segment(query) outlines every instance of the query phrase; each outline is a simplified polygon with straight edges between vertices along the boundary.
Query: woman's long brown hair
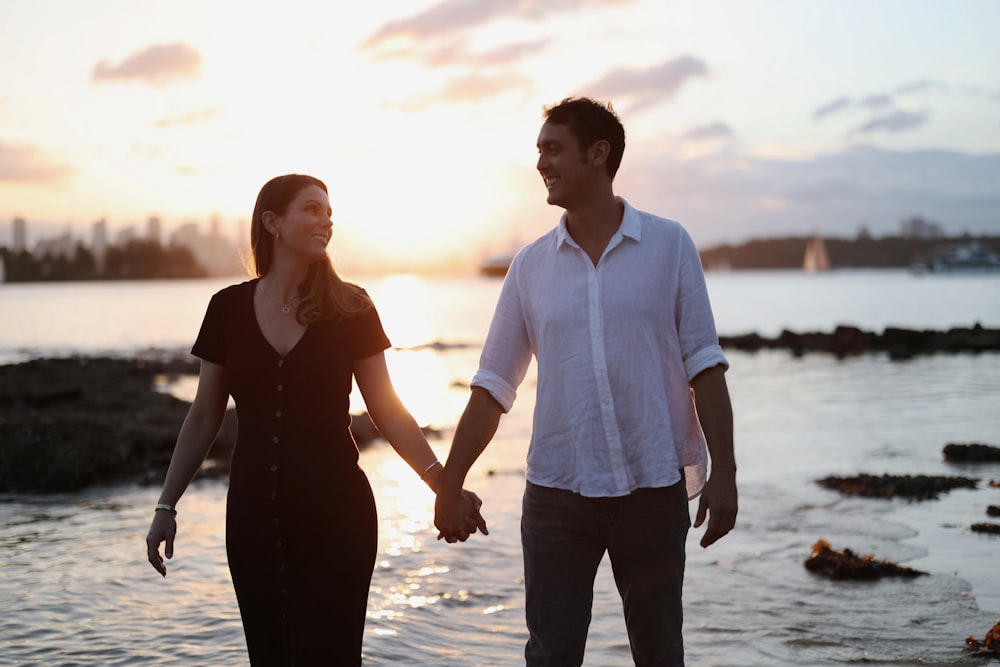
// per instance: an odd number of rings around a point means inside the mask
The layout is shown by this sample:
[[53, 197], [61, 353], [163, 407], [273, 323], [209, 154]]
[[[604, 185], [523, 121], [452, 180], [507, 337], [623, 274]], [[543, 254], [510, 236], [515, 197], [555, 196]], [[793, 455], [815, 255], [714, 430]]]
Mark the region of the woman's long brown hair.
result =
[[[366, 292], [356, 285], [344, 281], [335, 272], [331, 259], [327, 256], [310, 264], [305, 278], [298, 288], [300, 300], [296, 316], [299, 322], [306, 325], [321, 320], [346, 318], [365, 311], [372, 307], [372, 303]], [[259, 277], [265, 276], [271, 268], [274, 254], [274, 238], [263, 223], [264, 212], [270, 211], [279, 216], [285, 215], [288, 207], [300, 191], [311, 185], [315, 185], [328, 193], [326, 185], [318, 179], [311, 176], [299, 174], [288, 174], [271, 179], [260, 190], [256, 202], [251, 223], [251, 236], [252, 270]]]

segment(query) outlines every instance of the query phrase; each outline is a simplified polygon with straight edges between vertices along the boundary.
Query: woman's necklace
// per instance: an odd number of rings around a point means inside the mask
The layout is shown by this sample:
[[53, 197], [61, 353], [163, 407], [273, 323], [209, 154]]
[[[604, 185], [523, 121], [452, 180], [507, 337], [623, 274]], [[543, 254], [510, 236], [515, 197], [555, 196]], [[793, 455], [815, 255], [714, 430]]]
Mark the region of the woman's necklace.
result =
[[258, 282], [258, 287], [263, 294], [280, 306], [282, 314], [287, 315], [291, 313], [298, 306], [299, 299], [296, 295], [289, 303], [285, 303], [269, 293], [264, 286], [262, 282]]

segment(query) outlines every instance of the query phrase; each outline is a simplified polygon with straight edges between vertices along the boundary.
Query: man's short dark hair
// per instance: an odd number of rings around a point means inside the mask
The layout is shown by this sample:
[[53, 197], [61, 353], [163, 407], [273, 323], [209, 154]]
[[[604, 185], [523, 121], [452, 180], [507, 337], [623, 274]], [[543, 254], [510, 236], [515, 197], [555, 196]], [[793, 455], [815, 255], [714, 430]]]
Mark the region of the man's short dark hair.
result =
[[556, 104], [545, 107], [542, 114], [546, 121], [554, 124], [567, 125], [578, 142], [581, 153], [584, 153], [599, 140], [607, 140], [611, 148], [605, 166], [612, 181], [620, 165], [625, 147], [625, 134], [623, 125], [610, 103], [602, 103], [586, 97], [569, 97]]

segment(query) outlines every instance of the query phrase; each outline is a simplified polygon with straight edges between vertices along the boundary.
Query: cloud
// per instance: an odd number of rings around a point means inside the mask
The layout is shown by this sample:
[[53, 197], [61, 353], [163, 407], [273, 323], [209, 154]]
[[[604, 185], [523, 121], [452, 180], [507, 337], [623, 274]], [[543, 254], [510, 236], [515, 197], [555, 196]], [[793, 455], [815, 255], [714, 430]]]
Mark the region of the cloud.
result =
[[852, 103], [850, 97], [842, 96], [822, 106], [814, 112], [813, 116], [814, 120], [820, 120], [826, 117], [845, 110], [851, 107]]
[[727, 124], [720, 122], [710, 124], [690, 129], [683, 135], [683, 139], [688, 140], [701, 141], [721, 139], [729, 139], [734, 136], [734, 132]]
[[874, 119], [856, 128], [853, 132], [861, 134], [869, 134], [877, 132], [887, 132], [894, 133], [914, 129], [923, 125], [929, 120], [930, 113], [926, 111], [916, 113], [901, 110], [897, 110], [890, 113]]
[[1000, 89], [989, 90], [977, 85], [966, 85], [961, 87], [961, 92], [972, 97], [984, 98], [990, 101], [1000, 101]]
[[[512, 43], [495, 49], [479, 53], [469, 51], [463, 43], [456, 42], [426, 50], [418, 56], [428, 65], [433, 67], [456, 66], [500, 66], [512, 64], [530, 56], [536, 55], [545, 49], [551, 41], [547, 39]], [[383, 54], [382, 58], [411, 58], [415, 55], [411, 49], [400, 49], [391, 53]]]
[[502, 66], [512, 64], [540, 53], [552, 42], [548, 38], [532, 41], [516, 42], [483, 52], [474, 52], [469, 50], [465, 42], [458, 40], [440, 44], [436, 43], [427, 44], [422, 50], [415, 49], [412, 45], [402, 46], [393, 50], [384, 50], [377, 55], [378, 60], [411, 60], [418, 58], [431, 67], [466, 66]]
[[165, 84], [177, 80], [198, 77], [202, 59], [197, 50], [182, 42], [171, 44], [150, 46], [133, 53], [118, 64], [112, 64], [104, 59], [95, 66], [92, 73], [92, 81], [97, 82], [129, 80], [138, 80], [156, 86]]
[[894, 105], [893, 99], [890, 95], [882, 94], [868, 96], [858, 101], [857, 106], [873, 111], [877, 111]]
[[528, 90], [531, 86], [531, 82], [519, 75], [511, 73], [495, 74], [496, 75], [475, 74], [451, 78], [438, 92], [414, 95], [396, 106], [405, 111], [416, 111], [440, 103], [465, 103], [476, 102], [514, 90]]
[[73, 175], [77, 170], [73, 167], [56, 162], [44, 155], [38, 148], [31, 146], [18, 146], [10, 145], [0, 141], [0, 183], [52, 183], [61, 181]]
[[158, 128], [163, 128], [180, 125], [187, 126], [200, 124], [208, 121], [218, 116], [222, 111], [218, 108], [209, 108], [211, 109], [191, 110], [170, 118], [164, 118], [157, 121], [154, 126]]
[[685, 161], [647, 144], [626, 157], [615, 188], [633, 204], [684, 223], [700, 247], [754, 237], [808, 234], [818, 231], [835, 236], [852, 236], [863, 223], [879, 235], [899, 233], [899, 220], [917, 214], [940, 221], [949, 233], [1000, 234], [1000, 222], [995, 214], [1000, 208], [1000, 152], [977, 154], [941, 150], [897, 151], [861, 146], [800, 160], [712, 155]]
[[942, 82], [926, 79], [921, 79], [899, 86], [894, 93], [898, 94], [908, 94], [927, 91], [948, 91], [948, 85]]
[[687, 82], [696, 77], [707, 77], [709, 70], [705, 62], [693, 56], [685, 55], [670, 61], [644, 69], [620, 68], [613, 70], [585, 88], [586, 94], [592, 98], [617, 100], [623, 98], [632, 99], [632, 111], [663, 101], [672, 99]]
[[359, 47], [363, 50], [380, 48], [397, 39], [418, 41], [434, 39], [485, 24], [496, 19], [509, 17], [535, 19], [551, 14], [566, 11], [574, 11], [590, 7], [629, 5], [631, 0], [446, 0], [408, 18], [388, 22], [363, 41]]

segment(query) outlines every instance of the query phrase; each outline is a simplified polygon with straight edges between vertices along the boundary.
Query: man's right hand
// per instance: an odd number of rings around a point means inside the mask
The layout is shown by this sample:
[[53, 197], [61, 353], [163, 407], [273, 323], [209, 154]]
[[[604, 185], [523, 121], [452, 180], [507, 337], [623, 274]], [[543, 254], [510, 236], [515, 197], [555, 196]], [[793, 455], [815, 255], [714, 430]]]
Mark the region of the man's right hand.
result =
[[438, 539], [444, 539], [451, 544], [457, 541], [465, 542], [477, 529], [485, 535], [489, 534], [486, 523], [479, 511], [482, 504], [481, 500], [475, 493], [462, 489], [440, 489], [436, 497], [435, 506], [435, 518], [434, 523], [439, 531]]

